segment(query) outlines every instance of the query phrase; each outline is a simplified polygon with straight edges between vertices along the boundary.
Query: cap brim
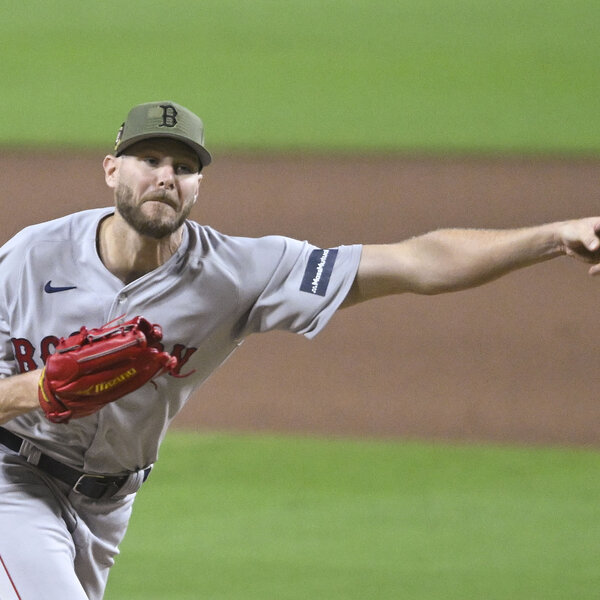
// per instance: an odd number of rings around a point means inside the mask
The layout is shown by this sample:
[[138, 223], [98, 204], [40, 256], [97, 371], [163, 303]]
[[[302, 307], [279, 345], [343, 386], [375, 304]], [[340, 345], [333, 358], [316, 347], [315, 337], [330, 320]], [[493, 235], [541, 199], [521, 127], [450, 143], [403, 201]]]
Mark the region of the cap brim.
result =
[[159, 138], [163, 137], [166, 138], [174, 139], [183, 143], [192, 149], [198, 156], [202, 167], [209, 165], [212, 161], [212, 155], [201, 145], [196, 143], [185, 137], [170, 133], [161, 134], [161, 133], [154, 132], [152, 133], [140, 134], [140, 135], [129, 138], [120, 143], [116, 152], [116, 156], [121, 155], [125, 150], [138, 142], [146, 139]]

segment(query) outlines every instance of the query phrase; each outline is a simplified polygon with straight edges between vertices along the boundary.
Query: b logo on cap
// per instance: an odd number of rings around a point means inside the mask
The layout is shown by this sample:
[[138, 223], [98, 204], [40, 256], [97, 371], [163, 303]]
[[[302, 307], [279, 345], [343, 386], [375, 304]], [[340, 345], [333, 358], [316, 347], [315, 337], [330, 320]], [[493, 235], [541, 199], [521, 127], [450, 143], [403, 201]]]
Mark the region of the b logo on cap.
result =
[[163, 110], [162, 118], [162, 122], [158, 127], [174, 127], [178, 123], [176, 118], [177, 114], [177, 110], [171, 105], [159, 105]]

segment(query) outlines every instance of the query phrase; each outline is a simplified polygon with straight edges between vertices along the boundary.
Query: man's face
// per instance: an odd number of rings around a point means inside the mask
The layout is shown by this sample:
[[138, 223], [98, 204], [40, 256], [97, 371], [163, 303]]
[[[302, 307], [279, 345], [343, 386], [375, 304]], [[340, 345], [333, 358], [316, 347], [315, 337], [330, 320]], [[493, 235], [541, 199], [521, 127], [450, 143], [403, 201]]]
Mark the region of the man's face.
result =
[[195, 153], [187, 145], [172, 139], [155, 138], [142, 141], [132, 146], [118, 159], [118, 173], [114, 181], [116, 209], [130, 226], [141, 235], [159, 239], [166, 237], [178, 230], [188, 216], [195, 201], [202, 176], [199, 172], [199, 160]]

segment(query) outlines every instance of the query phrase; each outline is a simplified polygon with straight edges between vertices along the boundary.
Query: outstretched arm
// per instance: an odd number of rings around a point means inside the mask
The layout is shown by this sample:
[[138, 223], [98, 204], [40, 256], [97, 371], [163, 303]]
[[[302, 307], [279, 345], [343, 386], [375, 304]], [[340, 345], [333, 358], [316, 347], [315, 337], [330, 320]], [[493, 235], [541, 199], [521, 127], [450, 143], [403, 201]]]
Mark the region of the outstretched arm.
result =
[[592, 275], [600, 273], [600, 217], [553, 223], [538, 226], [512, 230], [447, 229], [435, 231], [392, 245], [365, 245], [354, 284], [343, 306], [347, 306], [370, 299], [392, 294], [413, 293], [430, 295], [460, 290], [478, 286], [498, 278], [512, 271], [559, 256], [566, 255], [595, 264], [588, 272]]

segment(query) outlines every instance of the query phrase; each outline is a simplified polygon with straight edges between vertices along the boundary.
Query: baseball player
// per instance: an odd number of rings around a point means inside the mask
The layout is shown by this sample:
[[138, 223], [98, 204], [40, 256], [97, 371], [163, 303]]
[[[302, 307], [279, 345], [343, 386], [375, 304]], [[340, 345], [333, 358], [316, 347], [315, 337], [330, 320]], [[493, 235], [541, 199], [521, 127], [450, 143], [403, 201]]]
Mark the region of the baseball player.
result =
[[514, 230], [439, 230], [392, 245], [348, 246], [324, 249], [279, 235], [255, 239], [229, 236], [187, 219], [211, 156], [205, 147], [203, 121], [183, 106], [166, 100], [132, 107], [118, 134], [114, 151], [103, 160], [105, 179], [114, 196], [114, 206], [84, 211], [25, 228], [0, 249], [0, 539], [0, 599], [99, 600], [128, 523], [136, 494], [148, 476], [170, 423], [192, 393], [251, 333], [282, 329], [312, 337], [322, 330], [338, 308], [389, 294], [435, 294], [477, 286], [520, 268], [564, 254], [591, 262], [590, 275], [600, 271], [600, 218], [589, 218]]

